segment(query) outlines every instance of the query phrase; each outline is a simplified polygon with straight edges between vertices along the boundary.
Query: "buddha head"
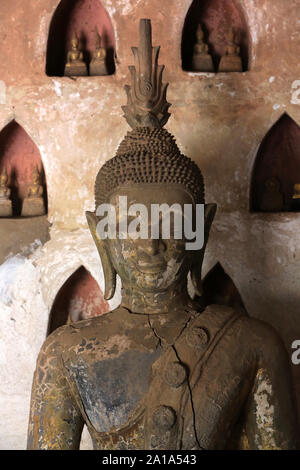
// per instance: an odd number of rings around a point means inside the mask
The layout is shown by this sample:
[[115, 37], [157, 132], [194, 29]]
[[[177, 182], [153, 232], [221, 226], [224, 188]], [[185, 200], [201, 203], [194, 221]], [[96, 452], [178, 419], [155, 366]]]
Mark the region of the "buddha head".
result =
[[102, 41], [101, 37], [97, 29], [95, 29], [95, 49], [97, 50], [101, 49]]
[[[115, 292], [116, 274], [120, 275], [124, 295], [133, 299], [152, 298], [152, 305], [145, 305], [142, 301], [130, 302], [130, 309], [137, 313], [158, 313], [169, 306], [163, 305], [163, 299], [187, 292], [187, 279], [189, 272], [196, 292], [200, 295], [201, 267], [210, 227], [216, 210], [215, 204], [205, 205], [203, 177], [199, 168], [192, 160], [181, 154], [173, 136], [166, 130], [157, 124], [169, 107], [159, 95], [159, 101], [150, 112], [158, 118], [147, 126], [134, 126], [121, 143], [116, 156], [105, 163], [97, 175], [95, 187], [95, 212], [87, 212], [88, 223], [102, 261], [105, 278], [105, 299], [111, 299]], [[153, 219], [154, 209], [162, 206], [174, 209], [169, 220], [184, 225], [186, 218], [185, 207], [190, 207], [189, 214], [194, 221], [198, 206], [205, 208], [205, 219], [203, 243], [197, 248], [188, 250], [185, 230], [175, 235], [171, 222], [169, 233], [164, 232], [162, 211], [159, 218]], [[105, 204], [113, 207], [116, 218], [116, 230], [114, 236], [103, 237], [96, 228], [101, 220], [98, 209]], [[143, 232], [134, 237], [128, 235], [131, 222], [138, 228], [137, 232]], [[128, 107], [124, 107], [125, 113], [134, 113], [132, 94]], [[145, 45], [149, 39], [146, 28], [141, 28], [145, 36], [141, 42]], [[157, 73], [157, 61], [147, 65]], [[138, 54], [143, 61], [143, 50]], [[129, 115], [128, 122], [134, 122]], [[122, 201], [126, 201], [126, 211]], [[123, 220], [124, 216], [125, 220], [125, 234]], [[139, 100], [140, 112], [142, 107]], [[145, 115], [149, 110], [145, 109]]]
[[197, 29], [196, 33], [197, 43], [202, 43], [204, 40], [204, 34], [203, 29], [200, 23], [197, 28]]
[[79, 46], [79, 41], [78, 37], [76, 33], [74, 33], [73, 38], [72, 36], [71, 43], [72, 49], [73, 51], [77, 51]]
[[36, 186], [41, 184], [41, 174], [37, 166], [35, 166], [32, 172], [32, 184]]

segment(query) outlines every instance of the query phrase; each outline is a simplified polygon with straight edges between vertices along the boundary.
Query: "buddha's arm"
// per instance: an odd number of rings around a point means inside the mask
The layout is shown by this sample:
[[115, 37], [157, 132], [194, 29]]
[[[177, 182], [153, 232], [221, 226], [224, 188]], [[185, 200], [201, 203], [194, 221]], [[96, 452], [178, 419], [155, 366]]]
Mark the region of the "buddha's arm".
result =
[[247, 438], [247, 447], [251, 449], [296, 449], [298, 440], [298, 431], [296, 415], [296, 408], [290, 371], [290, 365], [286, 350], [278, 337], [272, 333], [263, 346], [260, 357], [258, 359], [258, 366], [254, 384], [247, 408], [246, 425], [245, 429]]
[[67, 381], [62, 371], [61, 357], [59, 352], [59, 348], [53, 334], [47, 340], [44, 344], [38, 358], [36, 370], [34, 376], [32, 391], [30, 416], [29, 423], [27, 449], [32, 450], [42, 449], [45, 450], [70, 450], [79, 448], [80, 441], [83, 425], [84, 424], [80, 412], [72, 395]]

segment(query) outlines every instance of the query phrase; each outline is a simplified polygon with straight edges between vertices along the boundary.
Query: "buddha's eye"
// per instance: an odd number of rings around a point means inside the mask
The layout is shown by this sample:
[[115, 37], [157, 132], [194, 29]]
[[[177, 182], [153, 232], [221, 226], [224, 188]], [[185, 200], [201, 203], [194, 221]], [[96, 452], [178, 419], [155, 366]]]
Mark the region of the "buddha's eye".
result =
[[127, 225], [129, 225], [129, 223], [133, 221], [136, 217], [132, 216], [122, 215], [119, 217], [119, 224], [123, 223], [125, 227], [125, 223]]

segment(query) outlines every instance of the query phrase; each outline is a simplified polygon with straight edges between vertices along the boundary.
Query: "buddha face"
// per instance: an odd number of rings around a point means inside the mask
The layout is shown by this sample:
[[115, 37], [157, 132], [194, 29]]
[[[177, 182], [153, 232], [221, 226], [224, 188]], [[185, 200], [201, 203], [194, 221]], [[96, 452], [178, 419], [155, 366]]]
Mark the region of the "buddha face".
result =
[[197, 31], [196, 35], [198, 40], [201, 41], [203, 40], [204, 34], [203, 30], [201, 26], [202, 25], [199, 25]]
[[78, 39], [75, 37], [73, 37], [71, 41], [72, 48], [73, 50], [77, 50], [79, 43]]
[[[194, 204], [190, 195], [182, 189], [148, 184], [137, 187], [128, 188], [121, 190], [120, 188], [112, 194], [108, 202], [116, 208], [117, 222], [117, 235], [115, 239], [108, 238], [105, 242], [112, 265], [121, 278], [124, 285], [130, 288], [131, 285], [145, 292], [162, 292], [167, 290], [172, 286], [185, 279], [190, 268], [191, 256], [192, 251], [186, 251], [186, 241], [183, 237], [179, 239], [174, 239], [174, 219], [171, 215], [170, 238], [162, 233], [162, 221], [160, 217], [160, 225], [157, 231], [159, 238], [151, 239], [151, 227], [153, 223], [150, 216], [151, 212], [151, 205], [156, 204], [169, 204], [167, 205], [179, 204], [182, 209], [184, 204]], [[119, 206], [120, 196], [126, 196], [128, 209], [134, 204], [141, 204], [147, 208], [148, 218], [143, 212], [138, 213], [144, 227], [148, 226], [148, 238], [144, 239], [120, 238], [120, 223], [124, 215]], [[130, 217], [130, 210], [127, 219], [128, 226], [136, 217]]]

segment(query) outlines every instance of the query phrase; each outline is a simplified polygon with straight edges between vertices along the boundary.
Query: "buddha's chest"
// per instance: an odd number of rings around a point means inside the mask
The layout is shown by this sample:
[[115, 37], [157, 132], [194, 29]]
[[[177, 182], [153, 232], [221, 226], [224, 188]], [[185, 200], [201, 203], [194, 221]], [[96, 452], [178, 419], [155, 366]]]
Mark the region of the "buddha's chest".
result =
[[65, 362], [65, 368], [67, 372], [67, 378], [73, 390], [86, 422], [98, 433], [106, 433], [123, 428], [136, 413], [142, 398], [147, 393], [150, 381], [152, 365], [160, 355], [161, 350], [153, 351], [129, 350], [114, 358], [103, 360], [96, 360], [86, 357], [82, 360], [69, 360]]
[[223, 423], [233, 424], [251, 385], [251, 380], [248, 372], [237, 357], [228, 365], [222, 354], [222, 348], [216, 348], [215, 353], [201, 370], [196, 365], [192, 374], [188, 373], [189, 367], [183, 368], [172, 352], [163, 353], [159, 347], [155, 352], [135, 350], [129, 350], [114, 358], [99, 361], [93, 360], [70, 360], [65, 362], [68, 380], [72, 387], [83, 416], [92, 435], [95, 447], [101, 449], [141, 449], [145, 448], [170, 449], [194, 449], [199, 444], [205, 448], [221, 448], [233, 430]]

